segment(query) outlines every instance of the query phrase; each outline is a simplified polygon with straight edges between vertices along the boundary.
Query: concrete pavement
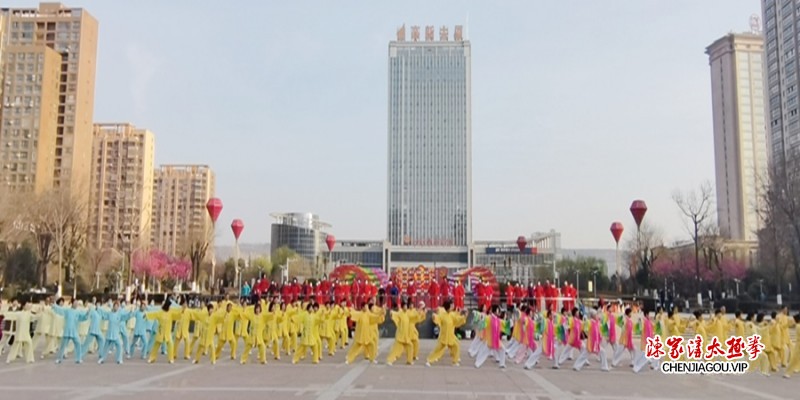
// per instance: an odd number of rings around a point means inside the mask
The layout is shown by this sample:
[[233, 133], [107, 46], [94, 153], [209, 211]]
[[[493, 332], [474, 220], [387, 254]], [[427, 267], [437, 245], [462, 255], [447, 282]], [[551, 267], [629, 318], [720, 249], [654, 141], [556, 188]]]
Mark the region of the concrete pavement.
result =
[[433, 347], [434, 341], [424, 340], [421, 344], [421, 360], [414, 366], [401, 365], [387, 366], [382, 363], [393, 340], [382, 339], [380, 365], [359, 361], [352, 365], [344, 365], [344, 352], [340, 351], [335, 357], [324, 357], [320, 365], [311, 365], [308, 359], [294, 366], [286, 358], [263, 365], [253, 362], [244, 366], [225, 358], [212, 367], [205, 358], [203, 364], [195, 365], [181, 359], [173, 365], [167, 364], [162, 356], [156, 364], [149, 365], [138, 359], [128, 360], [122, 365], [111, 363], [96, 365], [96, 356], [89, 355], [85, 363], [79, 366], [69, 362], [56, 366], [50, 358], [27, 365], [19, 362], [0, 365], [0, 397], [7, 399], [64, 399], [85, 400], [110, 398], [123, 399], [145, 398], [154, 400], [190, 397], [195, 400], [233, 398], [238, 400], [255, 399], [357, 399], [384, 398], [402, 400], [453, 399], [626, 400], [729, 399], [736, 398], [775, 400], [796, 398], [800, 382], [800, 375], [788, 381], [777, 375], [766, 377], [753, 373], [737, 376], [674, 376], [655, 371], [633, 374], [629, 368], [620, 368], [607, 372], [600, 372], [596, 361], [580, 372], [571, 371], [571, 362], [558, 371], [550, 369], [551, 363], [545, 359], [542, 366], [529, 371], [511, 363], [504, 371], [489, 361], [480, 369], [475, 369], [466, 352], [468, 341], [462, 342], [462, 367], [451, 367], [447, 357], [431, 368], [424, 367], [424, 358]]

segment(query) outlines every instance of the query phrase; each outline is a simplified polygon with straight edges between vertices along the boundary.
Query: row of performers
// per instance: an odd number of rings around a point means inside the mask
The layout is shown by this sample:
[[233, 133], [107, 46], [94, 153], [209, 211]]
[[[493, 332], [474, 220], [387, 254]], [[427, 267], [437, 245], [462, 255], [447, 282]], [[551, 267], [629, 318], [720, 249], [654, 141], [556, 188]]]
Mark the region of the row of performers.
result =
[[[384, 286], [359, 279], [349, 283], [325, 279], [315, 283], [298, 283], [296, 279], [289, 283], [280, 285], [262, 278], [251, 287], [245, 287], [243, 294], [252, 296], [256, 298], [280, 296], [284, 302], [292, 303], [297, 300], [315, 299], [318, 304], [333, 301], [338, 304], [344, 301], [357, 307], [362, 306], [368, 299], [377, 298], [380, 304], [390, 308], [398, 304], [404, 299], [409, 299], [413, 302], [425, 301], [431, 308], [438, 308], [445, 300], [452, 299], [456, 308], [463, 309], [465, 294], [464, 286], [446, 279], [417, 282], [412, 280], [396, 283], [390, 281]], [[495, 294], [493, 285], [481, 279], [473, 287], [473, 294], [481, 308], [504, 301], [508, 305], [533, 302], [538, 308], [545, 307], [550, 310], [556, 310], [559, 305], [558, 298], [563, 299], [563, 306], [570, 309], [575, 306], [578, 290], [566, 281], [560, 289], [549, 281], [543, 283], [539, 282], [535, 285], [531, 282], [527, 287], [520, 283], [513, 284], [509, 282], [506, 286], [503, 298]]]
[[[367, 360], [376, 360], [379, 334], [378, 326], [384, 322], [387, 313], [370, 299], [359, 308], [348, 307], [345, 302], [338, 304], [295, 301], [291, 304], [261, 300], [254, 304], [225, 301], [219, 303], [209, 302], [198, 308], [189, 308], [187, 301], [174, 302], [168, 297], [161, 307], [148, 305], [143, 301], [136, 305], [126, 305], [118, 301], [83, 305], [79, 300], [67, 305], [62, 298], [54, 303], [28, 304], [0, 309], [0, 317], [12, 323], [13, 344], [7, 358], [7, 363], [21, 357], [29, 364], [35, 361], [34, 351], [42, 344], [41, 359], [55, 353], [56, 363], [61, 363], [69, 352], [74, 353], [76, 363], [81, 364], [88, 353], [97, 351], [99, 363], [104, 363], [106, 356], [115, 350], [116, 362], [122, 365], [124, 356], [131, 358], [139, 349], [141, 358], [153, 363], [160, 354], [166, 355], [169, 362], [173, 364], [182, 345], [184, 359], [197, 363], [206, 355], [213, 364], [228, 347], [230, 358], [246, 363], [255, 348], [259, 362], [266, 363], [268, 348], [277, 361], [283, 355], [291, 355], [294, 363], [301, 361], [311, 351], [313, 364], [319, 362], [325, 349], [330, 357], [339, 349], [345, 349], [350, 339], [348, 322], [354, 323], [353, 343], [347, 355], [347, 363], [352, 362], [363, 353]], [[416, 326], [427, 318], [428, 312], [424, 303], [410, 308], [410, 301], [390, 314], [401, 333], [398, 342], [410, 343], [409, 354], [417, 360], [419, 349], [419, 334]], [[406, 348], [395, 346], [388, 360], [397, 359]], [[238, 350], [240, 342], [245, 344], [241, 355]]]
[[[228, 301], [217, 304], [210, 303], [198, 310], [175, 304], [168, 299], [160, 308], [140, 304], [137, 308], [125, 307], [118, 302], [82, 307], [78, 301], [65, 308], [62, 300], [53, 305], [35, 308], [27, 304], [19, 311], [3, 311], [4, 318], [16, 322], [15, 340], [7, 361], [12, 361], [22, 352], [28, 362], [33, 362], [33, 350], [42, 340], [46, 343], [41, 357], [59, 350], [55, 361], [60, 363], [71, 344], [78, 364], [94, 344], [98, 345], [99, 363], [103, 362], [109, 349], [116, 348], [117, 363], [122, 363], [123, 352], [131, 357], [141, 342], [142, 356], [154, 362], [161, 348], [170, 363], [175, 361], [177, 351], [182, 343], [186, 360], [194, 353], [195, 364], [208, 354], [213, 364], [227, 346], [231, 357], [245, 363], [255, 348], [261, 362], [266, 364], [266, 349], [270, 349], [276, 360], [283, 354], [293, 354], [293, 362], [299, 362], [310, 350], [313, 363], [318, 363], [326, 346], [328, 356], [348, 345], [347, 319], [356, 324], [352, 345], [345, 361], [350, 364], [363, 353], [367, 360], [377, 362], [379, 327], [387, 313], [370, 300], [358, 310], [330, 302], [323, 305], [314, 302], [238, 304]], [[478, 334], [468, 350], [478, 368], [491, 356], [504, 368], [508, 356], [528, 368], [536, 366], [543, 358], [551, 360], [554, 368], [559, 368], [578, 351], [579, 355], [572, 368], [579, 370], [589, 364], [589, 356], [593, 354], [599, 359], [601, 371], [619, 365], [627, 354], [634, 372], [639, 372], [648, 364], [655, 369], [659, 362], [644, 356], [648, 339], [672, 336], [699, 335], [706, 344], [730, 334], [742, 337], [760, 335], [764, 353], [752, 362], [765, 376], [784, 367], [785, 377], [800, 371], [800, 343], [791, 341], [788, 333], [791, 326], [800, 331], [800, 316], [789, 317], [786, 309], [769, 317], [760, 314], [744, 317], [738, 312], [732, 320], [725, 317], [724, 310], [718, 310], [708, 319], [699, 311], [691, 318], [681, 318], [676, 309], [669, 313], [627, 310], [618, 314], [612, 304], [602, 309], [591, 309], [587, 318], [576, 309], [559, 313], [548, 311], [541, 313], [525, 306], [507, 315], [496, 305], [474, 313], [473, 322]], [[397, 329], [394, 345], [386, 361], [390, 365], [404, 354], [408, 365], [418, 358], [419, 333], [416, 326], [428, 317], [423, 303], [414, 308], [406, 301], [401, 307], [389, 314]], [[436, 346], [427, 359], [427, 365], [438, 362], [449, 349], [454, 366], [460, 364], [460, 345], [455, 330], [467, 322], [466, 314], [455, 310], [449, 300], [433, 312], [432, 317], [440, 332]], [[29, 328], [32, 321], [38, 321], [35, 338], [31, 338]], [[80, 325], [89, 322], [85, 336], [80, 334]], [[241, 355], [237, 351], [239, 341], [246, 345]], [[606, 347], [610, 347], [611, 357], [607, 356]], [[133, 320], [132, 328], [126, 323]]]
[[[787, 309], [772, 313], [770, 318], [763, 314], [752, 314], [744, 316], [738, 311], [732, 320], [726, 317], [724, 307], [706, 319], [701, 311], [696, 311], [691, 318], [682, 318], [676, 309], [666, 314], [660, 308], [655, 314], [651, 311], [637, 312], [628, 307], [621, 314], [614, 311], [614, 304], [601, 308], [591, 309], [587, 318], [576, 308], [569, 312], [563, 308], [560, 314], [549, 311], [540, 313], [523, 305], [509, 320], [496, 305], [482, 312], [475, 312], [474, 319], [478, 332], [470, 347], [469, 354], [476, 358], [476, 368], [480, 366], [491, 356], [505, 369], [507, 357], [529, 369], [539, 364], [543, 358], [550, 360], [554, 369], [558, 369], [578, 351], [573, 367], [577, 372], [589, 364], [591, 354], [600, 362], [599, 370], [608, 371], [622, 363], [627, 353], [630, 367], [636, 374], [648, 365], [655, 370], [666, 356], [653, 358], [647, 356], [648, 342], [656, 339], [666, 347], [667, 338], [689, 336], [699, 344], [708, 343], [697, 356], [709, 360], [723, 360], [727, 351], [742, 352], [749, 361], [751, 372], [760, 372], [766, 376], [783, 368], [785, 379], [800, 371], [800, 314], [789, 317]], [[759, 337], [758, 347], [730, 349], [739, 342], [724, 340], [729, 334], [739, 338]], [[789, 333], [791, 327], [796, 329], [796, 340], [792, 343]], [[687, 354], [679, 354], [679, 360], [688, 361]], [[500, 339], [509, 334], [510, 339], [506, 344]]]

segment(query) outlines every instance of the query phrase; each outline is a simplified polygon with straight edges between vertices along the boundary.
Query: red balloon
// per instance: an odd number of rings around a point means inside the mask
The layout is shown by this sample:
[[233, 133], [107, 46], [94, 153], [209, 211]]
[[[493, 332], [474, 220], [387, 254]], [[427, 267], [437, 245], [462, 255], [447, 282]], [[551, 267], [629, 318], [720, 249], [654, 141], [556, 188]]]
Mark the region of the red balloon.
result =
[[231, 228], [235, 237], [236, 240], [238, 240], [244, 228], [244, 225], [242, 220], [238, 219], [234, 219], [231, 224]]
[[335, 246], [336, 242], [335, 236], [331, 235], [327, 235], [326, 242], [329, 252], [332, 251]]
[[637, 225], [637, 228], [640, 227], [642, 221], [646, 213], [647, 209], [646, 203], [642, 200], [634, 200], [630, 208], [631, 214], [632, 214]]
[[613, 222], [611, 226], [610, 230], [617, 244], [619, 241], [621, 237], [624, 230], [623, 224], [620, 222]]
[[525, 237], [523, 236], [519, 236], [516, 242], [518, 246], [520, 252], [523, 252], [527, 245], [527, 241]]
[[210, 198], [207, 203], [206, 206], [208, 213], [212, 220], [215, 224], [222, 210], [223, 206], [222, 201], [218, 198]]

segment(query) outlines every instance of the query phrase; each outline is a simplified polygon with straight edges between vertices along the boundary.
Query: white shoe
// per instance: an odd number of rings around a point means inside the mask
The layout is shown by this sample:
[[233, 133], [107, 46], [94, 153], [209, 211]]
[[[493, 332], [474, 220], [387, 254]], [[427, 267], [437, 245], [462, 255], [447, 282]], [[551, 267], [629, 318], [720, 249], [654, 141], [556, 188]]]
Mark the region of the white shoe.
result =
[[103, 364], [104, 360], [103, 362], [103, 359], [99, 359], [97, 363], [99, 364]]
[[431, 367], [431, 366], [430, 362], [426, 362], [426, 367]]

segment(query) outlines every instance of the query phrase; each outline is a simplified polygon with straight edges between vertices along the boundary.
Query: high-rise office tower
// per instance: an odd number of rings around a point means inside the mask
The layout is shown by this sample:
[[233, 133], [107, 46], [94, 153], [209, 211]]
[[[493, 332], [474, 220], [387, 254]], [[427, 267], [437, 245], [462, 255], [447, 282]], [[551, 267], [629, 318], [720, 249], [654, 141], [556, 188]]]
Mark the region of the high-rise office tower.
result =
[[[430, 247], [466, 248], [472, 242], [471, 231], [471, 51], [470, 42], [462, 38], [462, 27], [456, 25], [453, 39], [449, 37], [447, 26], [440, 28], [437, 41], [433, 25], [426, 27], [422, 38], [419, 26], [411, 27], [411, 39], [407, 40], [404, 26], [397, 32], [397, 40], [389, 42], [388, 123], [388, 202], [387, 216], [388, 240], [392, 246], [421, 248]], [[405, 261], [427, 261], [409, 258]]]
[[212, 170], [206, 165], [162, 165], [155, 171], [153, 216], [152, 221], [152, 243], [153, 247], [174, 255], [178, 255], [187, 250], [186, 246], [197, 239], [205, 238], [210, 241], [209, 249], [213, 249], [213, 240], [212, 225], [207, 213], [206, 206], [208, 199], [214, 197], [215, 189], [215, 176]]
[[153, 132], [125, 123], [115, 124], [95, 124], [92, 169], [92, 178], [90, 187], [91, 199], [89, 210], [89, 232], [87, 240], [89, 246], [97, 250], [116, 249], [122, 252], [128, 252], [132, 247], [149, 246], [150, 241], [153, 204], [154, 160], [155, 145]]
[[0, 118], [0, 183], [13, 191], [32, 191], [38, 194], [53, 187], [53, 168], [56, 150], [56, 129], [58, 118], [59, 81], [61, 62], [61, 56], [53, 50], [43, 45], [9, 45], [4, 47], [2, 55], [3, 91]]
[[[4, 8], [0, 10], [3, 15], [3, 39], [7, 46], [46, 46], [52, 49], [59, 55], [56, 118], [53, 136], [55, 141], [50, 176], [53, 185], [71, 190], [81, 200], [88, 202], [92, 148], [92, 133], [98, 23], [89, 13], [80, 8], [70, 8], [58, 3], [40, 3], [39, 8]], [[20, 63], [12, 63], [4, 58], [6, 72], [3, 78], [6, 87], [13, 86], [17, 88], [13, 93], [5, 90], [2, 101], [10, 103], [20, 96], [23, 106], [38, 102], [44, 105], [44, 100], [40, 99], [44, 92], [35, 90], [37, 84], [33, 70], [19, 70]], [[17, 117], [18, 107], [14, 107], [14, 115], [3, 118], [2, 125], [17, 125], [21, 129], [38, 130], [40, 135], [44, 135], [41, 126], [22, 126], [23, 120]], [[15, 68], [13, 73], [8, 69]]]
[[756, 33], [729, 34], [717, 40], [705, 49], [709, 59], [711, 74], [718, 220], [721, 235], [731, 239], [753, 241], [757, 240], [757, 232], [763, 226], [759, 211], [768, 177], [767, 142], [765, 119], [763, 73], [763, 37]]

